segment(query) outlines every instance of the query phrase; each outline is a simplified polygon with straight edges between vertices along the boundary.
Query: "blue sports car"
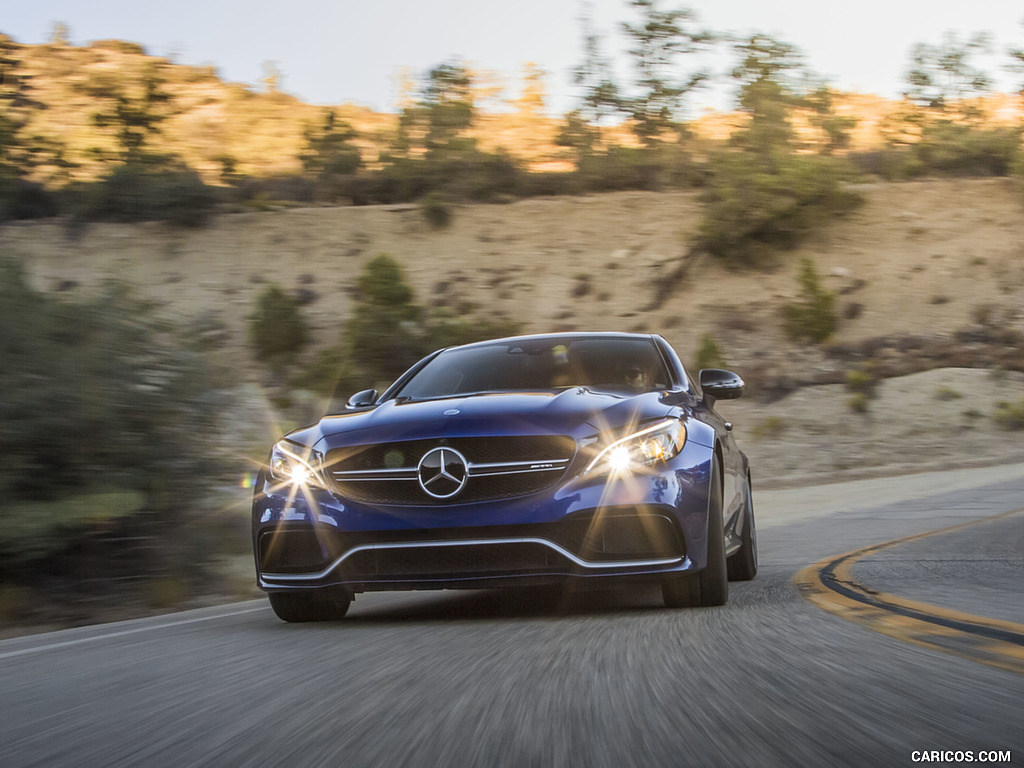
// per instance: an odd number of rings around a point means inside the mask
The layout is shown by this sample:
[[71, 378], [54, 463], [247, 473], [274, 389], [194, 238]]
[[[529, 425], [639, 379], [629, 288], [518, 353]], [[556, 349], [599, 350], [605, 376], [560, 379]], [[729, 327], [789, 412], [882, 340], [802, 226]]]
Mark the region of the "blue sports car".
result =
[[355, 594], [366, 591], [627, 583], [642, 580], [659, 582], [669, 607], [722, 605], [727, 601], [729, 580], [752, 580], [758, 569], [749, 462], [735, 442], [730, 425], [714, 409], [715, 400], [740, 397], [745, 384], [734, 372], [702, 369], [697, 382], [689, 377], [674, 350], [657, 334], [565, 333], [513, 337], [441, 349], [415, 364], [382, 394], [367, 389], [315, 424], [286, 434], [273, 448], [255, 488], [252, 529], [258, 584], [267, 592], [274, 611], [284, 622], [330, 620], [344, 616]]

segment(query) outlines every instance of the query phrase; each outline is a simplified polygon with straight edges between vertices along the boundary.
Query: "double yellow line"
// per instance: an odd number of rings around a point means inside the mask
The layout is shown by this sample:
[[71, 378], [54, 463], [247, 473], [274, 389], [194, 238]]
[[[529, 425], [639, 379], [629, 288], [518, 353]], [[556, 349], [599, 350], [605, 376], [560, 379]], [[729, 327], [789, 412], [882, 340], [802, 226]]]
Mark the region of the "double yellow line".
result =
[[1010, 517], [1024, 511], [1014, 511], [922, 534], [918, 534], [871, 546], [826, 559], [802, 569], [793, 579], [803, 596], [822, 609], [881, 633], [918, 645], [943, 651], [1005, 670], [1024, 675], [1024, 625], [969, 614], [880, 592], [859, 584], [852, 577], [852, 567], [861, 559], [889, 548], [912, 541]]

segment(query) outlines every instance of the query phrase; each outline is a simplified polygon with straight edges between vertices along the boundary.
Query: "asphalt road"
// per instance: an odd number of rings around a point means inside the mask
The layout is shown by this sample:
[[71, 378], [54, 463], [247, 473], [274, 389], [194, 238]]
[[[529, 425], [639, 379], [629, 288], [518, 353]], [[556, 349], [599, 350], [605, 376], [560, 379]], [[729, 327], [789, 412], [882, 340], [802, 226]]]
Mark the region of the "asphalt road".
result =
[[803, 598], [792, 577], [811, 562], [869, 545], [1003, 514], [998, 519], [900, 544], [858, 561], [854, 570], [859, 583], [918, 600], [1009, 622], [1024, 623], [1024, 514], [1004, 514], [1024, 507], [1024, 467], [996, 471], [900, 478], [794, 491], [759, 493], [761, 572], [754, 582], [733, 585], [729, 604], [721, 608], [673, 611], [662, 608], [658, 591], [646, 589], [543, 601], [527, 594], [511, 597], [485, 592], [360, 595], [345, 621], [321, 626], [278, 623], [264, 601], [0, 641], [0, 767], [104, 766], [589, 766], [914, 766], [915, 750], [1010, 753], [1012, 764], [1024, 764], [1024, 676], [958, 655], [909, 643], [821, 610]]

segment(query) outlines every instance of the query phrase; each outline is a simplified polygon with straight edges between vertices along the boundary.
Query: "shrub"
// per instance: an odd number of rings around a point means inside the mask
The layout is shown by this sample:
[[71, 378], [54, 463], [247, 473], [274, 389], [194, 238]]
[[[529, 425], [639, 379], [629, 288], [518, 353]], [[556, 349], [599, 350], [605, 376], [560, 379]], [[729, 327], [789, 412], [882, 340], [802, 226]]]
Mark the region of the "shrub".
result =
[[338, 119], [333, 108], [324, 112], [324, 122], [317, 128], [309, 128], [305, 131], [306, 147], [300, 156], [305, 174], [314, 180], [318, 199], [333, 202], [348, 192], [354, 175], [362, 163], [360, 150], [351, 142], [358, 136], [348, 123]]
[[916, 141], [908, 145], [851, 154], [851, 161], [859, 170], [893, 181], [917, 178], [930, 175], [964, 177], [1006, 176], [1012, 173], [1017, 158], [1021, 132], [1021, 127], [985, 127], [943, 119], [931, 121], [923, 126]]
[[726, 364], [725, 360], [718, 345], [710, 334], [706, 334], [702, 336], [697, 353], [695, 364], [695, 370], [699, 370], [707, 368], [725, 368]]
[[1024, 429], [1024, 398], [1021, 399], [1015, 403], [1011, 403], [1003, 401], [997, 403], [993, 416], [994, 422], [1003, 429], [1010, 430], [1017, 430]]
[[0, 335], [0, 392], [0, 492], [6, 503], [0, 515], [0, 562], [16, 557], [22, 562], [51, 554], [74, 542], [84, 526], [107, 522], [143, 509], [164, 520], [166, 514], [181, 514], [178, 500], [169, 490], [186, 484], [195, 490], [210, 473], [212, 451], [206, 441], [219, 405], [208, 393], [209, 373], [201, 356], [169, 343], [166, 331], [151, 318], [149, 308], [132, 297], [123, 286], [110, 282], [95, 298], [80, 302], [59, 301], [29, 287], [18, 263], [0, 260], [0, 327], [18, 331]]
[[198, 227], [206, 223], [217, 202], [214, 190], [203, 182], [197, 173], [188, 169], [163, 170], [143, 164], [127, 163], [115, 168], [100, 181], [78, 186], [73, 192], [73, 217], [78, 222], [101, 220], [125, 222], [152, 221], [164, 221], [181, 226]]
[[308, 332], [299, 308], [300, 304], [298, 299], [286, 293], [279, 285], [271, 283], [266, 286], [256, 300], [256, 307], [250, 316], [248, 329], [250, 341], [255, 348], [257, 359], [279, 370], [295, 357], [308, 340]]
[[783, 306], [782, 311], [785, 331], [793, 340], [820, 343], [829, 338], [838, 327], [838, 319], [836, 311], [836, 294], [823, 288], [813, 262], [808, 258], [803, 258], [798, 279], [801, 295], [798, 301]]
[[315, 180], [297, 175], [277, 175], [259, 179], [236, 179], [232, 199], [258, 209], [269, 209], [276, 203], [283, 201], [291, 201], [311, 204], [316, 198], [317, 184]]
[[56, 216], [59, 210], [56, 196], [37, 183], [5, 175], [0, 164], [0, 222], [11, 220], [35, 219]]
[[490, 154], [472, 148], [440, 149], [429, 152], [422, 158], [383, 156], [381, 170], [351, 178], [348, 195], [356, 204], [406, 202], [436, 195], [442, 200], [490, 202], [506, 200], [529, 189], [530, 185], [522, 180], [527, 176], [510, 156], [503, 154]]
[[860, 369], [847, 370], [845, 378], [845, 387], [852, 393], [845, 403], [856, 413], [867, 413], [870, 405], [870, 399], [874, 394], [879, 380], [872, 368], [868, 366]]
[[713, 155], [710, 161], [707, 191], [704, 196], [706, 207], [696, 238], [697, 248], [721, 259], [729, 266], [738, 267], [762, 266], [770, 262], [777, 250], [796, 247], [809, 232], [854, 209], [863, 202], [860, 195], [845, 188], [842, 182], [852, 174], [843, 161], [833, 158], [778, 153], [771, 166], [767, 166], [752, 152], [727, 151]]
[[423, 313], [421, 308], [413, 302], [414, 295], [411, 287], [405, 283], [401, 266], [387, 254], [379, 254], [365, 265], [357, 280], [358, 298], [345, 329], [348, 359], [362, 381], [372, 384], [381, 385], [394, 379], [421, 356], [425, 349], [421, 326]]
[[845, 386], [849, 391], [866, 395], [872, 395], [877, 387], [878, 381], [877, 377], [873, 371], [869, 368], [847, 370], [845, 378]]
[[42, 600], [59, 604], [77, 600], [88, 592], [90, 609], [115, 586], [121, 596], [127, 585], [145, 581], [180, 562], [182, 573], [199, 576], [212, 558], [185, 550], [204, 539], [223, 542], [207, 533], [213, 518], [210, 508], [181, 507], [180, 488], [189, 487], [192, 500], [203, 499], [224, 467], [211, 439], [225, 402], [211, 391], [210, 373], [201, 356], [174, 343], [171, 329], [153, 319], [148, 306], [134, 299], [124, 286], [110, 282], [93, 298], [78, 302], [61, 301], [28, 288], [16, 263], [0, 261], [0, 327], [17, 329], [17, 333], [0, 335], [0, 388], [5, 393], [0, 402], [0, 491], [5, 501], [0, 524], [0, 593], [11, 583], [45, 588]]
[[641, 148], [613, 146], [605, 152], [586, 155], [580, 158], [578, 169], [582, 187], [587, 191], [640, 190], [657, 190], [661, 187], [662, 165], [655, 153]]
[[453, 199], [486, 202], [505, 200], [515, 194], [519, 170], [517, 164], [510, 156], [503, 154], [491, 154], [475, 151], [461, 152], [440, 160], [428, 159], [431, 176], [438, 179], [440, 187]]
[[869, 409], [869, 397], [863, 392], [857, 392], [849, 397], [846, 402], [848, 407], [856, 413], [867, 413]]
[[441, 193], [437, 192], [432, 192], [422, 198], [420, 202], [420, 209], [424, 218], [431, 227], [436, 230], [444, 229], [451, 225], [452, 213], [451, 208]]
[[592, 292], [592, 286], [589, 273], [581, 273], [576, 275], [574, 284], [571, 293], [572, 298], [583, 298]]
[[577, 194], [581, 191], [578, 174], [569, 172], [530, 172], [522, 171], [517, 174], [515, 194], [521, 197], [547, 196]]
[[313, 392], [326, 397], [338, 396], [342, 399], [342, 405], [348, 396], [365, 387], [364, 382], [348, 363], [346, 346], [339, 342], [317, 352], [309, 363], [298, 371], [289, 381], [292, 387]]
[[776, 436], [782, 433], [787, 429], [789, 424], [786, 420], [776, 416], [770, 416], [763, 419], [755, 425], [752, 430], [752, 436], [755, 441], [759, 441]]
[[520, 326], [514, 321], [502, 318], [482, 318], [451, 315], [442, 311], [436, 314], [430, 319], [426, 331], [428, 348], [432, 349], [515, 335], [521, 331]]
[[431, 179], [426, 161], [403, 157], [391, 158], [386, 156], [381, 159], [385, 164], [383, 168], [371, 176], [366, 185], [366, 191], [362, 197], [371, 202], [382, 203], [408, 202], [422, 197], [439, 186], [437, 179]]
[[883, 149], [854, 152], [849, 155], [850, 164], [860, 172], [878, 176], [888, 181], [903, 181], [923, 176], [928, 172], [913, 146], [895, 146]]
[[21, 501], [9, 504], [4, 513], [4, 524], [0, 528], [0, 573], [14, 574], [15, 569], [56, 554], [67, 545], [69, 539], [85, 528], [130, 515], [143, 507], [144, 498], [139, 492], [126, 490], [105, 490], [76, 493], [56, 500]]
[[986, 128], [944, 120], [939, 120], [924, 126], [919, 142], [913, 146], [913, 152], [919, 163], [920, 172], [949, 176], [1006, 176], [1010, 171], [1018, 152], [1021, 136], [1021, 127], [1006, 127]]
[[333, 396], [332, 408], [338, 408], [353, 392], [372, 386], [381, 389], [424, 355], [435, 349], [489, 338], [513, 335], [520, 330], [514, 322], [498, 318], [472, 318], [442, 310], [430, 316], [414, 300], [413, 290], [405, 281], [401, 266], [387, 254], [379, 254], [365, 265], [357, 280], [358, 297], [341, 342], [321, 351], [312, 363], [304, 369], [296, 380], [322, 394]]

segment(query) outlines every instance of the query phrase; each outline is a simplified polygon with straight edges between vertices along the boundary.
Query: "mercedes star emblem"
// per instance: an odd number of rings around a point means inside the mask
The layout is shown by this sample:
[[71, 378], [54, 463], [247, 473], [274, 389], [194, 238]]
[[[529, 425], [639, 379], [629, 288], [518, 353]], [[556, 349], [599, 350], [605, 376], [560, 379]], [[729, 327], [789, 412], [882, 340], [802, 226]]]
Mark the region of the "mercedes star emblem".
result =
[[429, 496], [439, 499], [448, 499], [457, 495], [464, 487], [468, 479], [468, 461], [459, 451], [443, 445], [428, 451], [419, 462], [417, 472], [420, 486]]

